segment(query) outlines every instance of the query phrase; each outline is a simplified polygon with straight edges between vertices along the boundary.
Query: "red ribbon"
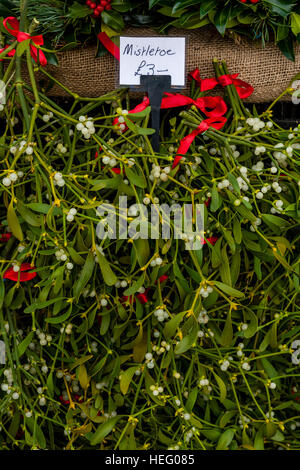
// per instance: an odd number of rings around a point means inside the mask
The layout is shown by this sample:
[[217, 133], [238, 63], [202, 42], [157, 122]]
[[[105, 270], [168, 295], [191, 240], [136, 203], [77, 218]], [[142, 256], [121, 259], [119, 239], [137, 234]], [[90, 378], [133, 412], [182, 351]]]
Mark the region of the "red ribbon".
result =
[[[119, 174], [121, 173], [121, 169], [117, 167], [112, 167], [114, 168], [110, 168], [115, 174]], [[95, 153], [95, 160], [99, 155], [98, 151], [97, 150]], [[102, 150], [102, 147], [99, 147], [99, 152], [103, 151]], [[106, 167], [101, 167], [101, 169], [103, 169]], [[123, 168], [123, 173], [125, 173], [125, 171]]]
[[[168, 279], [169, 277], [168, 276], [164, 274], [165, 275], [160, 276], [158, 280], [159, 280], [160, 283], [162, 283]], [[157, 281], [156, 282], [157, 284]]]
[[18, 281], [23, 282], [28, 281], [34, 278], [37, 274], [36, 272], [25, 272], [36, 268], [32, 267], [30, 263], [24, 263], [20, 265], [20, 270], [19, 272], [15, 272], [12, 267], [5, 271], [4, 275], [3, 276], [4, 279], [8, 279], [14, 281]]
[[105, 32], [102, 32], [98, 34], [98, 38], [103, 45], [119, 62], [120, 59], [120, 50], [118, 46], [113, 42]]
[[211, 244], [212, 245], [213, 245], [217, 242], [218, 238], [219, 237], [213, 237], [215, 236], [211, 237], [210, 237], [205, 240], [206, 239], [201, 239], [201, 243], [204, 245], [205, 244], [207, 244], [207, 242]]
[[[115, 174], [119, 174], [121, 173], [121, 169], [117, 167], [114, 167], [109, 169], [115, 173]], [[97, 150], [95, 153], [95, 160], [99, 155], [98, 151]], [[99, 152], [103, 151], [102, 150], [101, 146], [99, 149]], [[123, 169], [123, 173], [125, 173], [125, 169]], [[106, 167], [101, 167], [101, 169], [103, 169]]]
[[[116, 174], [121, 174], [121, 169], [117, 167], [113, 167], [112, 169], [111, 167], [111, 171], [112, 171]], [[123, 174], [125, 172], [124, 168], [123, 170]]]
[[135, 301], [135, 297], [139, 300], [140, 303], [144, 305], [145, 304], [148, 302], [147, 293], [149, 289], [146, 289], [145, 293], [140, 293], [135, 296], [131, 295], [133, 296], [122, 296], [121, 301], [123, 303], [124, 303], [129, 300], [130, 305], [131, 304]]
[[179, 94], [175, 94], [165, 93], [162, 102], [161, 108], [165, 109], [182, 106], [190, 105], [194, 105], [209, 117], [213, 117], [211, 118], [222, 116], [227, 112], [227, 106], [222, 97], [218, 96], [213, 97], [209, 96], [199, 98], [195, 100], [187, 96]]
[[221, 116], [217, 118], [210, 118], [203, 120], [197, 128], [188, 135], [182, 139], [173, 163], [172, 168], [175, 168], [178, 164], [182, 157], [182, 156], [186, 154], [190, 146], [194, 140], [197, 135], [202, 134], [206, 131], [211, 127], [215, 129], [220, 129], [223, 127], [227, 120], [224, 116]]
[[247, 98], [253, 93], [254, 89], [251, 85], [244, 81], [237, 78], [239, 74], [237, 72], [236, 74], [230, 75], [224, 75], [219, 77], [218, 80], [219, 84], [224, 87], [232, 84], [235, 85], [238, 94], [241, 99], [243, 99]]
[[[167, 109], [189, 105], [194, 105], [209, 117], [213, 118], [217, 118], [224, 115], [227, 111], [227, 106], [222, 97], [218, 96], [212, 97], [208, 96], [199, 98], [195, 100], [187, 96], [176, 93], [177, 94], [165, 93], [162, 99], [161, 109]], [[134, 108], [128, 112], [128, 114], [137, 113], [141, 112], [149, 106], [149, 97], [144, 97], [143, 101]], [[113, 125], [118, 125], [118, 118], [113, 119]], [[123, 131], [127, 130], [127, 127], [125, 123], [125, 128]]]
[[[37, 46], [41, 46], [44, 44], [43, 35], [32, 36], [25, 32], [20, 31], [19, 28], [20, 26], [18, 20], [14, 17], [9, 17], [3, 20], [3, 25], [8, 32], [13, 36], [14, 36], [19, 43], [29, 39]], [[30, 52], [33, 59], [37, 62], [39, 61], [42, 66], [44, 66], [47, 64], [47, 60], [43, 51], [37, 49], [34, 45], [30, 44]]]
[[[76, 402], [82, 402], [83, 400], [84, 399], [77, 394], [75, 394], [72, 398], [73, 401]], [[64, 405], [69, 405], [70, 403], [70, 401], [68, 400], [64, 400], [63, 395], [60, 395], [59, 398], [60, 402]]]
[[[149, 288], [147, 288], [144, 293], [139, 293], [135, 296], [140, 302], [140, 303], [144, 305], [145, 304], [149, 301], [148, 300], [147, 294], [149, 290]], [[133, 295], [131, 296], [122, 296], [121, 300], [122, 302], [126, 302], [129, 298], [129, 302], [132, 304], [134, 301], [134, 297]], [[165, 282], [169, 277], [167, 275], [163, 275], [159, 277], [158, 281], [161, 283]], [[157, 280], [156, 283], [157, 285]]]
[[[121, 174], [121, 169], [117, 167], [114, 167], [109, 169], [116, 174]], [[123, 169], [123, 173], [125, 173], [125, 169]], [[104, 167], [100, 168], [102, 169], [106, 168]]]
[[204, 92], [210, 90], [214, 88], [218, 85], [218, 81], [214, 78], [205, 79], [201, 79], [199, 69], [196, 68], [191, 72], [188, 75], [189, 80], [195, 80], [200, 89], [201, 92]]
[[129, 114], [137, 113], [141, 112], [146, 109], [149, 105], [150, 103], [149, 98], [145, 96], [143, 99], [143, 101], [136, 106], [136, 107], [129, 111]]
[[148, 289], [146, 289], [145, 293], [140, 293], [136, 295], [137, 298], [143, 306], [145, 304], [148, 302], [147, 293]]
[[[292, 389], [291, 392], [292, 395], [296, 395], [294, 394], [298, 392], [296, 392]], [[297, 396], [295, 396], [295, 400], [298, 401], [299, 401], [299, 397]]]
[[[13, 49], [7, 53], [8, 58], [9, 57], [13, 57], [16, 51], [17, 50]], [[0, 54], [4, 51], [10, 46], [8, 45], [7, 44], [4, 48], [0, 49]], [[3, 61], [3, 59], [0, 59], [0, 61]]]
[[[143, 111], [148, 107], [150, 103], [149, 98], [145, 96], [143, 99], [143, 101], [136, 106], [136, 107], [131, 110], [128, 111], [128, 114], [138, 113]], [[120, 124], [118, 120], [119, 119], [118, 117], [113, 120], [113, 125], [118, 125]], [[128, 128], [126, 124], [127, 123], [124, 123], [125, 127], [122, 132], [125, 132]]]
[[[182, 139], [176, 156], [173, 163], [172, 168], [175, 168], [183, 156], [177, 154], [186, 154], [195, 137], [212, 127], [216, 129], [221, 129], [227, 121], [227, 119], [219, 113], [226, 112], [227, 108], [225, 102], [219, 97], [204, 97], [197, 100], [193, 100], [191, 98], [178, 94], [173, 95], [171, 94], [166, 94], [162, 101], [162, 109], [180, 106], [197, 102], [199, 108], [201, 103], [201, 111], [206, 110], [206, 114], [210, 114], [211, 117], [201, 122], [197, 129], [196, 129], [190, 134]], [[149, 104], [149, 100], [146, 96], [142, 102], [129, 112], [128, 114], [143, 111]], [[205, 108], [215, 106], [212, 111], [209, 111]], [[115, 126], [118, 122], [118, 118], [115, 118], [113, 122]]]
[[7, 232], [7, 233], [0, 234], [0, 242], [2, 243], [4, 243], [8, 242], [8, 241], [11, 237], [12, 236], [11, 233]]
[[251, 85], [244, 81], [237, 78], [240, 73], [223, 75], [217, 78], [201, 79], [199, 69], [194, 69], [188, 76], [190, 80], [194, 79], [199, 87], [201, 92], [207, 91], [215, 88], [218, 84], [224, 87], [232, 84], [236, 87], [238, 94], [241, 99], [247, 98], [253, 93], [254, 89]]

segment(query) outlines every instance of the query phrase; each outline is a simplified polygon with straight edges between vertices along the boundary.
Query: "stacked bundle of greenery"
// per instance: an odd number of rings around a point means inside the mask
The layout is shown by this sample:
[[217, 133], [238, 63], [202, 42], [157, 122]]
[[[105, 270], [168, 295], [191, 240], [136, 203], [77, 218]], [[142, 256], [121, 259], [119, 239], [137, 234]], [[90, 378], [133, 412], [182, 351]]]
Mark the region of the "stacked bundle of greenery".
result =
[[[160, 135], [160, 152], [154, 152], [150, 141], [149, 108], [128, 114], [133, 107], [125, 89], [95, 99], [81, 98], [71, 92], [69, 106], [62, 108], [37, 89], [30, 41], [22, 41], [13, 56], [9, 47], [0, 54], [5, 70], [2, 78], [6, 84], [6, 103], [1, 106], [0, 161], [1, 230], [0, 333], [5, 345], [6, 361], [0, 368], [0, 449], [281, 449], [299, 449], [300, 421], [298, 353], [291, 348], [299, 336], [299, 158], [300, 154], [299, 129], [283, 130], [272, 120], [272, 106], [259, 116], [254, 109], [245, 108], [233, 84], [226, 87], [227, 120], [221, 130], [210, 128], [196, 135], [207, 116], [195, 106], [164, 112]], [[205, 223], [201, 249], [187, 250], [185, 239], [175, 239], [172, 220], [170, 239], [118, 239], [97, 237], [98, 207], [109, 202], [119, 212], [118, 200], [121, 195], [127, 197], [128, 204], [203, 204]], [[194, 139], [185, 155], [177, 153], [181, 139], [194, 132]], [[30, 84], [25, 84], [20, 78], [21, 62], [29, 68]], [[122, 214], [129, 224], [138, 219], [135, 207]], [[191, 87], [191, 97], [194, 101], [203, 95], [194, 80]], [[215, 63], [216, 76], [227, 74], [226, 65]], [[26, 18], [22, 17], [20, 28], [26, 30]]]
[[[159, 32], [164, 33], [171, 27], [187, 29], [197, 29], [210, 24], [214, 25], [217, 32], [223, 36], [228, 33], [239, 43], [243, 35], [264, 44], [269, 41], [275, 42], [283, 53], [290, 59], [294, 61], [294, 45], [300, 39], [300, 4], [295, 0], [184, 0], [177, 1], [163, 0], [136, 1], [130, 0], [43, 0], [39, 2], [35, 0], [28, 0], [28, 16], [31, 20], [35, 18], [40, 22], [39, 30], [46, 36], [49, 43], [64, 50], [79, 46], [94, 38], [100, 31], [104, 31], [111, 37], [120, 34], [126, 26], [142, 27], [149, 26], [157, 28]], [[18, 16], [20, 7], [20, 0], [2, 0], [0, 7], [0, 17]], [[98, 42], [97, 56], [103, 54], [104, 50]]]

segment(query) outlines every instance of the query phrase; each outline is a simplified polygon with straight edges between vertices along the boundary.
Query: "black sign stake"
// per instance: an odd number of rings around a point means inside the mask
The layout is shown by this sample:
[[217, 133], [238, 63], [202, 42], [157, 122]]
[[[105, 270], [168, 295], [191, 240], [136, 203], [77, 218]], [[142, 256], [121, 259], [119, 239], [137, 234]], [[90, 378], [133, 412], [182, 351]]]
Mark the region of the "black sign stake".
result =
[[162, 99], [165, 92], [170, 92], [175, 90], [171, 88], [171, 75], [142, 75], [140, 79], [140, 87], [137, 88], [142, 91], [147, 91], [149, 99], [151, 108], [151, 127], [156, 131], [152, 138], [152, 146], [155, 152], [159, 152], [159, 143], [160, 121], [160, 111]]

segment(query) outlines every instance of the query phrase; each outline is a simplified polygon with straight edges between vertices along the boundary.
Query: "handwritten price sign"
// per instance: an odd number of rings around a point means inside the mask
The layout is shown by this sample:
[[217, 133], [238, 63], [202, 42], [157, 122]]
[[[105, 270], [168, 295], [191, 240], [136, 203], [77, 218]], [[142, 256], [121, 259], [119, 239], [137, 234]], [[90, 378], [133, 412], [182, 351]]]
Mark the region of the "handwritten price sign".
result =
[[171, 86], [185, 86], [185, 38], [179, 37], [128, 37], [120, 36], [120, 64], [119, 81], [120, 85], [131, 86], [140, 85], [140, 75], [171, 75]]

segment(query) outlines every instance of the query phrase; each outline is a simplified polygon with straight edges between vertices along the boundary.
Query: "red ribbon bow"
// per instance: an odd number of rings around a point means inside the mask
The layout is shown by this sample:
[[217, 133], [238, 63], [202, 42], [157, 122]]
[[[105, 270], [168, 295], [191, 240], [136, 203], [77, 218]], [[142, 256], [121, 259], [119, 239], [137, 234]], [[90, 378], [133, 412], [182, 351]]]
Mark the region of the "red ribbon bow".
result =
[[224, 87], [232, 84], [236, 87], [238, 94], [241, 99], [247, 98], [253, 93], [254, 89], [251, 85], [244, 81], [237, 78], [239, 74], [231, 74], [223, 75], [217, 78], [201, 79], [199, 69], [194, 69], [188, 76], [190, 80], [194, 79], [199, 87], [201, 92], [207, 91], [215, 88], [218, 84]]
[[[13, 36], [14, 36], [19, 43], [29, 39], [37, 46], [41, 46], [44, 44], [43, 35], [32, 36], [25, 32], [20, 31], [19, 27], [20, 27], [18, 20], [14, 17], [8, 17], [3, 21], [3, 25], [8, 32]], [[44, 53], [36, 47], [30, 43], [30, 52], [33, 59], [37, 62], [39, 61], [42, 66], [44, 66], [48, 63]]]
[[222, 116], [216, 118], [210, 118], [203, 120], [197, 128], [188, 135], [182, 139], [173, 163], [172, 168], [175, 168], [178, 164], [182, 157], [182, 156], [186, 154], [190, 146], [194, 140], [196, 136], [205, 132], [211, 127], [215, 129], [221, 129], [227, 121], [226, 117]]
[[209, 117], [213, 118], [216, 117], [223, 116], [227, 111], [227, 106], [222, 97], [218, 96], [213, 97], [209, 96], [199, 98], [195, 100], [187, 96], [176, 93], [175, 94], [165, 93], [165, 94], [162, 100], [161, 109], [167, 109], [175, 107], [190, 105], [194, 105]]
[[253, 93], [254, 89], [251, 85], [246, 82], [242, 80], [237, 78], [239, 74], [240, 73], [238, 73], [230, 75], [230, 74], [218, 77], [218, 81], [220, 85], [224, 87], [232, 84], [235, 85], [238, 94], [241, 99], [243, 99], [247, 98]]
[[[174, 94], [169, 93], [165, 93], [163, 97], [161, 105], [161, 109], [169, 109], [171, 108], [189, 105], [194, 105], [209, 117], [213, 118], [217, 118], [224, 115], [227, 111], [227, 106], [222, 97], [218, 96], [213, 97], [209, 96], [199, 98], [195, 100], [187, 96], [176, 93]], [[149, 106], [149, 97], [144, 97], [143, 101], [134, 108], [128, 112], [128, 114], [137, 113], [141, 112]], [[118, 125], [118, 118], [113, 119], [113, 125]], [[125, 127], [123, 131], [124, 131], [128, 128], [125, 123]]]
[[188, 74], [189, 81], [190, 80], [195, 80], [200, 89], [201, 92], [204, 92], [210, 90], [214, 88], [218, 85], [218, 82], [215, 78], [201, 79], [200, 74], [198, 67]]
[[37, 274], [36, 272], [25, 272], [30, 270], [35, 269], [30, 263], [24, 263], [20, 265], [20, 270], [19, 272], [15, 272], [12, 267], [5, 271], [4, 275], [3, 276], [4, 279], [8, 279], [13, 281], [17, 281], [19, 280], [21, 282], [28, 281], [34, 278]]

